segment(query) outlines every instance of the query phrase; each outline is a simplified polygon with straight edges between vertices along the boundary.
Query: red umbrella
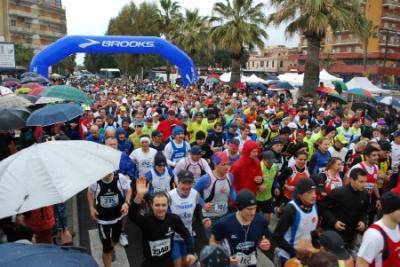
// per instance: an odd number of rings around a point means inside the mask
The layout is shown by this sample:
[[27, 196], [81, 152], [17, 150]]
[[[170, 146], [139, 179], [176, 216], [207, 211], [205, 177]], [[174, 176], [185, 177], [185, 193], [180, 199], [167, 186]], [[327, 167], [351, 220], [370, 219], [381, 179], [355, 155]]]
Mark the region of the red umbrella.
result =
[[207, 79], [216, 78], [216, 79], [220, 79], [220, 76], [214, 73], [215, 74], [212, 74], [208, 75]]
[[32, 90], [29, 94], [30, 95], [40, 95], [45, 88], [46, 87], [40, 86], [42, 87], [37, 87], [33, 89]]
[[36, 88], [40, 88], [44, 87], [40, 84], [35, 82], [31, 82], [31, 83], [24, 84], [23, 87], [26, 88], [34, 89]]
[[319, 92], [329, 94], [338, 94], [338, 92], [334, 89], [329, 87], [325, 87], [321, 86], [323, 87], [318, 87], [316, 91]]

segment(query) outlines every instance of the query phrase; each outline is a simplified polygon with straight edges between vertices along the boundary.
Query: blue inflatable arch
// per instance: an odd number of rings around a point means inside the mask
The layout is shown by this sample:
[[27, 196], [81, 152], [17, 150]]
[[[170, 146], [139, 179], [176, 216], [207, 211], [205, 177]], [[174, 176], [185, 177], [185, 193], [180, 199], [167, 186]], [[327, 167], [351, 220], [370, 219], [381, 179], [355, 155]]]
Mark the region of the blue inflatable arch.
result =
[[53, 65], [70, 55], [76, 53], [119, 53], [142, 54], [155, 54], [160, 55], [179, 68], [183, 83], [185, 86], [195, 82], [197, 79], [197, 72], [192, 60], [187, 54], [166, 40], [158, 37], [138, 36], [65, 36], [50, 45], [38, 53], [34, 56], [30, 65], [30, 70], [42, 75], [48, 78], [48, 70], [49, 66]]

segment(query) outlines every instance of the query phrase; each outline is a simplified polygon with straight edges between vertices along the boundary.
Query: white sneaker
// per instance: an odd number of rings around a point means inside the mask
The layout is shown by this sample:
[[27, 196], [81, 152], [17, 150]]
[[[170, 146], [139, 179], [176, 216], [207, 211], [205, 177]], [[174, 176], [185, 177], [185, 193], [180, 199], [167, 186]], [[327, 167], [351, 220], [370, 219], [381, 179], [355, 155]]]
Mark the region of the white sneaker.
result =
[[128, 238], [127, 234], [124, 232], [122, 232], [120, 236], [119, 241], [120, 245], [124, 247], [129, 245]]

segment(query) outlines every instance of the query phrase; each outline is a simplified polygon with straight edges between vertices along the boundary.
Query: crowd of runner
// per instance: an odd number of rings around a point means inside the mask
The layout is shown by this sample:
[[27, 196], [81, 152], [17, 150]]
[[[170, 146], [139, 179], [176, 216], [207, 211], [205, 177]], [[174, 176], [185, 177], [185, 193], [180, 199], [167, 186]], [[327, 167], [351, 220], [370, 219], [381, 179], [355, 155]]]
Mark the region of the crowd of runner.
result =
[[[2, 133], [2, 159], [14, 152], [13, 144], [22, 149], [34, 143], [52, 140], [85, 140], [109, 146], [122, 151], [120, 169], [87, 188], [87, 197], [90, 213], [87, 218], [97, 221], [103, 248], [103, 262], [106, 267], [112, 266], [114, 247], [116, 243], [126, 246], [137, 237], [126, 235], [126, 226], [132, 222], [142, 230], [143, 266], [214, 266], [301, 266], [300, 262], [306, 266], [400, 266], [400, 185], [398, 181], [400, 157], [400, 134], [397, 111], [386, 106], [381, 118], [373, 118], [363, 109], [352, 110], [350, 106], [328, 101], [323, 95], [316, 100], [303, 98], [293, 99], [289, 91], [264, 92], [260, 90], [232, 89], [227, 86], [191, 86], [187, 88], [161, 83], [148, 85], [148, 81], [117, 80], [65, 81], [77, 87], [93, 96], [93, 106], [83, 105], [84, 114], [72, 121], [52, 126], [22, 129], [18, 139]], [[66, 203], [61, 203], [22, 214], [1, 222], [8, 242], [22, 240], [26, 242], [53, 243], [56, 228], [58, 244], [72, 243], [72, 237], [68, 229]]]

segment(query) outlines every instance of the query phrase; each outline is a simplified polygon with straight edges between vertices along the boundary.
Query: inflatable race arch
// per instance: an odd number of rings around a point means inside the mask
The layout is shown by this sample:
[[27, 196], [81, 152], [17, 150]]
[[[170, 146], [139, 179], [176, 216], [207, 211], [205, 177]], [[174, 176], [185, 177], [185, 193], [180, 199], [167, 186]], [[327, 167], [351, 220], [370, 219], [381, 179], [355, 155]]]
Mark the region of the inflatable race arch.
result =
[[45, 48], [34, 56], [30, 65], [30, 70], [42, 75], [48, 78], [48, 70], [49, 66], [53, 65], [70, 55], [76, 53], [119, 53], [142, 54], [156, 54], [161, 56], [178, 67], [182, 78], [182, 81], [185, 86], [195, 82], [197, 79], [197, 72], [192, 60], [187, 54], [166, 40], [159, 37], [141, 36], [65, 36]]

